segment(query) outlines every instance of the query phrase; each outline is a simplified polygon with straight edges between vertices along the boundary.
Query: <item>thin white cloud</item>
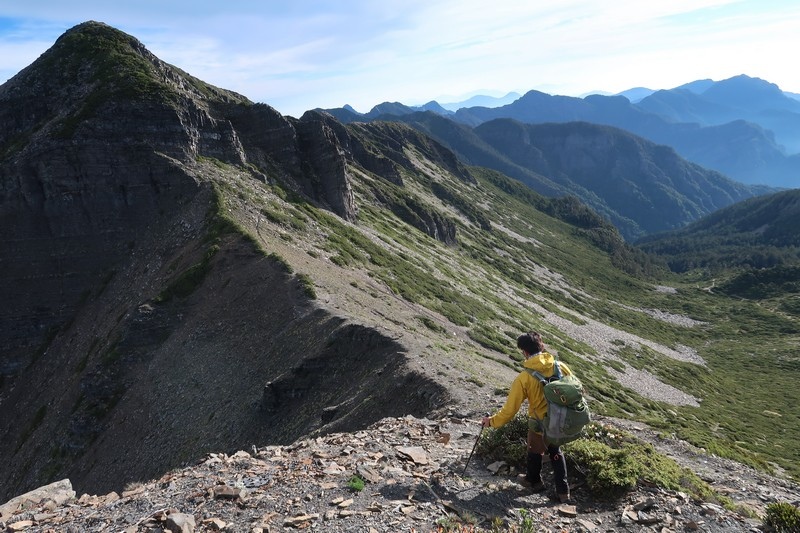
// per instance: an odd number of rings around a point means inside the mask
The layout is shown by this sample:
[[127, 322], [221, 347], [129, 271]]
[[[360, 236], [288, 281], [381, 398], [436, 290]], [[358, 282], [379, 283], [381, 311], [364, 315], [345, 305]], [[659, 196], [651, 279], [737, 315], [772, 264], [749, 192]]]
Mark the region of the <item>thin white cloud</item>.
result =
[[[158, 56], [209, 82], [270, 104], [294, 116], [311, 107], [335, 107], [348, 103], [363, 111], [384, 100], [421, 103], [443, 94], [465, 94], [480, 88], [500, 93], [533, 89], [575, 95], [596, 89], [619, 91], [635, 86], [666, 88], [701, 78], [721, 79], [743, 73], [776, 82], [786, 90], [800, 91], [800, 74], [788, 61], [788, 51], [800, 48], [796, 28], [800, 27], [800, 5], [789, 0], [614, 0], [564, 0], [557, 2], [509, 0], [489, 4], [483, 0], [397, 0], [371, 1], [297, 0], [293, 2], [205, 1], [189, 2], [142, 0], [133, 4], [80, 0], [62, 4], [40, 0], [0, 4], [0, 16], [50, 26], [50, 43], [42, 45], [44, 32], [26, 25], [18, 26], [14, 38], [0, 31], [0, 75], [28, 64], [35, 49], [40, 53], [65, 29], [86, 19], [102, 20], [138, 37]], [[37, 41], [25, 44], [26, 31]]]

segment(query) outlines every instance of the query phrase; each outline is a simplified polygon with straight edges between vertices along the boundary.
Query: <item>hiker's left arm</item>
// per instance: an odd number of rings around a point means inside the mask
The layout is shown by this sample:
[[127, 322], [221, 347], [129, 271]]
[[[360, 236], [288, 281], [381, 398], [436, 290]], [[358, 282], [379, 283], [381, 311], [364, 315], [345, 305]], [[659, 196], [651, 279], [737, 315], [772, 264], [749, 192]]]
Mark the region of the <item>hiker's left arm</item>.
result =
[[522, 382], [521, 376], [518, 376], [512, 383], [508, 397], [504, 405], [500, 411], [493, 416], [489, 418], [489, 426], [495, 428], [501, 427], [511, 420], [517, 413], [525, 397]]

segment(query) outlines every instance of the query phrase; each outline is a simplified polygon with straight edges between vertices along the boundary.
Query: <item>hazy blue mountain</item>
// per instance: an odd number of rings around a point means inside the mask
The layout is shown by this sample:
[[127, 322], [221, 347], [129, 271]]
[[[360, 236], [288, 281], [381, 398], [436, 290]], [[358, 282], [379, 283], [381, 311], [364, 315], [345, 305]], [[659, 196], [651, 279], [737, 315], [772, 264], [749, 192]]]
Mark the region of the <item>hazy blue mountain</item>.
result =
[[723, 81], [707, 83], [695, 82], [692, 89], [691, 84], [667, 91], [658, 91], [637, 104], [641, 108], [659, 115], [674, 122], [695, 122], [701, 125], [717, 125], [738, 120], [743, 120], [754, 123], [774, 133], [776, 144], [789, 154], [800, 153], [800, 102], [789, 97], [776, 85], [760, 79], [741, 75]]
[[[632, 104], [625, 96], [607, 96], [594, 95], [583, 98], [551, 95], [537, 91], [530, 91], [511, 104], [497, 108], [462, 108], [455, 113], [454, 119], [473, 126], [498, 118], [511, 118], [528, 123], [584, 121], [621, 128], [660, 144], [671, 146], [686, 159], [715, 170], [744, 183], [761, 184], [778, 187], [792, 187], [797, 185], [800, 174], [800, 161], [787, 155], [772, 131], [761, 125], [742, 119], [717, 125], [704, 126], [694, 121], [681, 121], [647, 110], [640, 105]], [[786, 122], [795, 124], [795, 115], [785, 110], [771, 116], [772, 123]], [[671, 109], [672, 102], [655, 99], [661, 109]], [[689, 91], [680, 92], [687, 101], [697, 102]], [[702, 106], [698, 102], [691, 112], [702, 113]]]
[[476, 107], [476, 106], [493, 108], [508, 104], [518, 99], [521, 95], [515, 92], [510, 92], [501, 97], [495, 97], [484, 95], [477, 95], [463, 101], [447, 103], [442, 104], [442, 107], [451, 111], [456, 111], [463, 107]]
[[703, 97], [709, 101], [748, 111], [782, 110], [796, 112], [800, 112], [800, 103], [788, 98], [777, 85], [758, 78], [754, 78], [744, 75], [740, 75], [714, 83], [701, 93]]
[[716, 82], [711, 79], [703, 79], [701, 80], [696, 80], [679, 86], [674, 89], [678, 89], [687, 90], [694, 93], [699, 94], [703, 92]]
[[728, 106], [706, 100], [701, 94], [685, 89], [658, 90], [638, 102], [637, 106], [660, 116], [672, 122], [679, 122], [696, 123], [704, 126], [713, 124], [717, 124], [729, 121], [733, 110]]
[[509, 119], [497, 119], [473, 128], [431, 113], [417, 113], [401, 116], [381, 116], [378, 120], [401, 120], [433, 137], [455, 152], [464, 163], [491, 168], [519, 180], [538, 192], [548, 196], [573, 195], [613, 222], [626, 239], [635, 239], [646, 234], [681, 227], [717, 209], [765, 191], [761, 189], [735, 182], [720, 174], [684, 160], [669, 147], [656, 145], [621, 129], [582, 122], [559, 124], [528, 124]]
[[381, 115], [389, 115], [400, 116], [421, 111], [430, 111], [445, 116], [451, 116], [458, 109], [462, 107], [478, 106], [491, 108], [500, 106], [510, 103], [520, 97], [519, 93], [510, 92], [502, 97], [495, 97], [484, 95], [476, 95], [462, 102], [440, 104], [434, 100], [420, 106], [408, 106], [399, 102], [386, 102], [376, 105], [368, 113], [360, 113], [348, 105], [338, 108], [323, 110], [330, 113], [340, 120], [345, 123], [362, 120], [369, 120]]
[[437, 102], [433, 100], [421, 106], [414, 108], [419, 111], [430, 111], [445, 116], [452, 115], [454, 112], [443, 107]]
[[[458, 108], [454, 114], [434, 100], [423, 106], [413, 107], [396, 102], [379, 104], [366, 114], [353, 113], [351, 108], [326, 110], [345, 123], [361, 120], [369, 120], [382, 115], [400, 116], [426, 110], [447, 116], [472, 127], [496, 118], [511, 118], [528, 123], [583, 121], [619, 127], [657, 143], [671, 146], [689, 160], [748, 184], [762, 184], [774, 187], [794, 187], [799, 185], [800, 159], [791, 156], [800, 152], [800, 102], [784, 93], [775, 85], [760, 79], [743, 75], [716, 82], [709, 79], [697, 80], [672, 89], [655, 91], [645, 88], [635, 88], [613, 96], [593, 94], [583, 98], [553, 95], [533, 90], [507, 104], [496, 107], [484, 105]], [[510, 93], [505, 98], [512, 98], [516, 93]], [[479, 102], [479, 96], [470, 100]], [[503, 99], [493, 99], [498, 104]]]
[[634, 105], [625, 96], [615, 96], [591, 95], [584, 98], [548, 94], [533, 89], [511, 104], [497, 108], [464, 108], [457, 111], [454, 118], [462, 122], [475, 126], [483, 122], [497, 118], [510, 118], [530, 123], [583, 121], [617, 126], [638, 133], [633, 130], [656, 132], [669, 125], [666, 120]]
[[635, 103], [652, 94], [655, 92], [653, 89], [642, 87], [636, 87], [621, 92], [616, 94], [620, 96], [624, 96], [633, 103]]
[[369, 118], [385, 114], [396, 115], [401, 115], [415, 112], [414, 108], [405, 105], [399, 102], [384, 102], [373, 107], [366, 115]]
[[[479, 125], [474, 131], [483, 140], [514, 162], [547, 177], [577, 195], [614, 222], [626, 238], [681, 227], [715, 210], [752, 196], [753, 189], [683, 159], [671, 148], [658, 145], [617, 128], [579, 122], [556, 124], [524, 124], [508, 119], [499, 119]], [[601, 202], [593, 201], [593, 197], [599, 198]]]

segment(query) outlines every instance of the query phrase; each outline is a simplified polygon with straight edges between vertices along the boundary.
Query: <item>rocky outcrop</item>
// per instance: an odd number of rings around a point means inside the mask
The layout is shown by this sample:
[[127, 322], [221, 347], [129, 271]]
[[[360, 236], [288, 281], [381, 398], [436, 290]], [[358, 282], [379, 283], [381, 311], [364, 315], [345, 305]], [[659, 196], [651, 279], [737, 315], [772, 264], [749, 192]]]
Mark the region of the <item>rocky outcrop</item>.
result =
[[48, 505], [52, 508], [66, 504], [75, 498], [76, 494], [69, 479], [64, 479], [59, 481], [43, 486], [11, 499], [2, 505], [0, 505], [0, 520], [6, 521], [21, 510], [38, 506]]
[[383, 196], [379, 194], [378, 199], [386, 203], [387, 207], [404, 222], [418, 229], [429, 236], [448, 245], [455, 245], [457, 241], [455, 222], [436, 211], [431, 209], [413, 197], [396, 198]]
[[[347, 126], [350, 131], [354, 132], [354, 136], [361, 135], [370, 139], [371, 150], [365, 148], [355, 149], [354, 153], [361, 153], [367, 151], [380, 153], [382, 157], [395, 162], [398, 167], [407, 168], [413, 168], [414, 164], [406, 152], [410, 148], [416, 151], [426, 159], [434, 162], [439, 166], [466, 183], [476, 183], [475, 179], [458, 159], [454, 153], [435, 140], [411, 128], [395, 122], [370, 122], [368, 123], [354, 123]], [[365, 162], [364, 166], [369, 169], [369, 163]], [[424, 168], [418, 170], [424, 173]]]
[[[396, 162], [392, 158], [368, 148], [366, 144], [360, 140], [358, 135], [351, 136], [351, 148], [354, 158], [359, 162], [362, 167], [375, 175], [387, 180], [396, 185], [401, 187], [404, 185], [400, 170], [403, 165]], [[409, 163], [406, 158], [402, 163]]]
[[618, 498], [594, 494], [576, 469], [569, 470], [575, 505], [554, 504], [545, 492], [533, 492], [516, 482], [517, 470], [502, 461], [489, 463], [477, 454], [465, 465], [479, 429], [479, 419], [451, 415], [440, 419], [386, 418], [361, 431], [326, 435], [302, 440], [290, 445], [256, 446], [230, 453], [208, 453], [197, 464], [128, 486], [125, 491], [83, 495], [66, 501], [28, 501], [12, 506], [14, 510], [0, 518], [12, 531], [83, 530], [108, 524], [120, 530], [214, 531], [219, 530], [266, 532], [291, 528], [336, 532], [359, 531], [434, 531], [445, 526], [478, 531], [516, 531], [534, 522], [547, 531], [647, 531], [653, 528], [663, 531], [751, 532], [759, 530], [766, 505], [780, 501], [798, 501], [800, 489], [795, 483], [775, 482], [748, 469], [732, 468], [724, 460], [707, 456], [697, 457], [697, 463], [707, 465], [709, 483], [720, 494], [727, 494], [735, 509], [689, 497], [688, 493], [660, 488], [648, 482]]
[[309, 111], [304, 114], [296, 124], [299, 148], [305, 165], [310, 169], [309, 178], [304, 181], [305, 191], [309, 196], [320, 201], [325, 205], [330, 206], [331, 210], [347, 220], [355, 220], [356, 211], [354, 199], [350, 184], [342, 138], [346, 143], [348, 136], [344, 127], [328, 115], [315, 111]]
[[355, 211], [342, 150], [328, 122], [312, 120], [293, 124], [267, 106], [255, 105], [238, 95], [206, 85], [155, 58], [137, 40], [101, 23], [85, 23], [67, 32], [33, 64], [0, 87], [0, 219], [5, 230], [0, 249], [5, 260], [0, 275], [10, 304], [2, 310], [0, 372], [8, 377], [30, 363], [31, 354], [45, 352], [50, 338], [73, 316], [80, 301], [103, 284], [133, 250], [143, 227], [157, 227], [182, 205], [187, 205], [199, 190], [197, 181], [182, 170], [181, 165], [204, 157], [239, 166], [251, 165], [257, 174], [273, 179], [352, 220]]

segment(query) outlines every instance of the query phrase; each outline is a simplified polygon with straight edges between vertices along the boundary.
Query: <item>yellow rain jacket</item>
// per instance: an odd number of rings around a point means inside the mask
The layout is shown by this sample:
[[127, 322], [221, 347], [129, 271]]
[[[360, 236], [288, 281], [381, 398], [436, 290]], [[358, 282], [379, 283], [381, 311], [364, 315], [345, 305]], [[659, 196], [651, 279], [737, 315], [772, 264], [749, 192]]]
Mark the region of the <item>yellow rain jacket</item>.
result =
[[[528, 399], [528, 417], [542, 420], [547, 413], [547, 404], [541, 383], [526, 370], [522, 370], [513, 382], [507, 399], [501, 410], [490, 418], [491, 427], [496, 428], [503, 426], [517, 414], [524, 400]], [[554, 357], [545, 351], [533, 355], [523, 362], [523, 366], [533, 371], [537, 371], [545, 377], [551, 377], [554, 373]], [[568, 375], [572, 373], [566, 364], [559, 362], [562, 375]]]

